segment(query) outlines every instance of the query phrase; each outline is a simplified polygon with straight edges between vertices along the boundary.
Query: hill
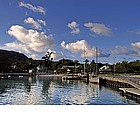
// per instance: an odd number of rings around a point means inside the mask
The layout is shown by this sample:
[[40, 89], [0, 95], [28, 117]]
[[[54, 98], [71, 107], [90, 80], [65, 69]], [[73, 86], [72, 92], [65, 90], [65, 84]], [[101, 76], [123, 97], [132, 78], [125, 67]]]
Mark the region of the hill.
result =
[[29, 58], [23, 54], [17, 52], [4, 50], [0, 50], [0, 72], [9, 72], [9, 71], [14, 63], [15, 64], [16, 64], [20, 62], [25, 62], [29, 60]]
[[11, 63], [15, 62], [24, 61], [28, 60], [28, 57], [21, 53], [16, 52], [12, 51], [2, 50], [0, 50], [0, 60], [4, 60], [2, 59], [7, 60]]

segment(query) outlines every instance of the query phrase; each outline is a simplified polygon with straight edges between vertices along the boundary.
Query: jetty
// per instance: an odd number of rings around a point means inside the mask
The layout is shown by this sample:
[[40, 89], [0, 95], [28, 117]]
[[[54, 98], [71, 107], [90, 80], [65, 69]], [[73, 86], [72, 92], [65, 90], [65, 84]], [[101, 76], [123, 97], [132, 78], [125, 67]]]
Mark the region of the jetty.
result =
[[27, 76], [34, 76], [34, 74], [32, 73], [0, 73], [0, 78], [13, 77]]
[[100, 79], [100, 83], [104, 83], [103, 84], [111, 86], [115, 88], [115, 87], [118, 88], [129, 88], [133, 87], [140, 90], [140, 77], [135, 77], [135, 78], [131, 76], [109, 76], [111, 77], [107, 76], [101, 76], [99, 77]]
[[113, 88], [119, 90], [119, 91], [123, 96], [127, 96], [131, 98], [131, 99], [135, 99], [136, 101], [140, 102], [140, 77], [139, 75], [137, 76], [100, 76], [99, 79], [100, 84], [105, 86]]
[[122, 93], [130, 93], [140, 96], [140, 90], [133, 88], [120, 88], [118, 89], [124, 92]]

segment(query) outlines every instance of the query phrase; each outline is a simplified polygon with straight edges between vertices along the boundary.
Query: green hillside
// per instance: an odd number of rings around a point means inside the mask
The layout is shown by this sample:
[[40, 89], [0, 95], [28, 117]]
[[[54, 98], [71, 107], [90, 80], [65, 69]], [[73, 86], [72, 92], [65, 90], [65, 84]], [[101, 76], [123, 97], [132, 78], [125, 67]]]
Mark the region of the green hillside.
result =
[[8, 71], [12, 69], [10, 68], [17, 64], [23, 62], [25, 63], [26, 62], [30, 59], [29, 58], [23, 54], [17, 52], [4, 50], [0, 50], [0, 72], [10, 72]]

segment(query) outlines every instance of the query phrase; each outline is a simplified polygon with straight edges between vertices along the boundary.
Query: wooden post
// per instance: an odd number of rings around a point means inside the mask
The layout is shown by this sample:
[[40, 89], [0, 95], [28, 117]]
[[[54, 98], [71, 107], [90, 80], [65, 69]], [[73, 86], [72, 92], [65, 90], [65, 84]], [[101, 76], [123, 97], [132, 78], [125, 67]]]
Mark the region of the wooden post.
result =
[[87, 84], [89, 84], [89, 73], [87, 73]]

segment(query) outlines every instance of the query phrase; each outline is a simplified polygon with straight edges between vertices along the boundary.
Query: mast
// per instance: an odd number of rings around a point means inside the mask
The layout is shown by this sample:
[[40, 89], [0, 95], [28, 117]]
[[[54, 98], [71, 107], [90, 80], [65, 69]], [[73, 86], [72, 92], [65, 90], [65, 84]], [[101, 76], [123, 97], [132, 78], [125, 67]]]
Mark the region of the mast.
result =
[[96, 62], [95, 69], [96, 75], [98, 75], [98, 48], [96, 46], [95, 51], [95, 64]]
[[85, 51], [86, 53], [85, 49], [85, 45], [84, 48], [84, 75], [85, 73]]

